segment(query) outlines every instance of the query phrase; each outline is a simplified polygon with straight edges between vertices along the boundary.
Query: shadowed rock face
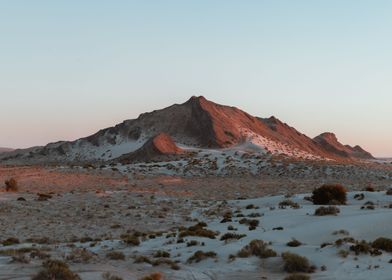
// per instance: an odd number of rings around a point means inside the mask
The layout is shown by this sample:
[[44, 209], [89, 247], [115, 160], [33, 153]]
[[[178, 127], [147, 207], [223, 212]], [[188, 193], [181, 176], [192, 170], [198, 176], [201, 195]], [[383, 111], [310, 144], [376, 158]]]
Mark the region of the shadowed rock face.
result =
[[184, 153], [184, 151], [178, 147], [174, 142], [170, 136], [164, 133], [159, 133], [159, 134], [151, 138], [139, 149], [134, 152], [121, 156], [118, 161], [122, 163], [141, 162], [148, 162], [154, 160], [168, 160], [178, 158], [177, 156]]
[[314, 138], [314, 142], [315, 141], [327, 151], [332, 154], [334, 154], [341, 157], [352, 158], [369, 159], [373, 159], [373, 156], [368, 152], [364, 150], [359, 146], [352, 147], [348, 145], [344, 145], [339, 142], [335, 134], [328, 132], [320, 135]]

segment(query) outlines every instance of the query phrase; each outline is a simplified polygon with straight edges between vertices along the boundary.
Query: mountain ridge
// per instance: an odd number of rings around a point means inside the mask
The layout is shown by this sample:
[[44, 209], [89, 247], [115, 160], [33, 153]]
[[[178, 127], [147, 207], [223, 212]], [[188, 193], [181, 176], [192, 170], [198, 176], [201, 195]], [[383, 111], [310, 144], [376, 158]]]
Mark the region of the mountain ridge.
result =
[[255, 117], [235, 107], [218, 104], [208, 100], [202, 96], [193, 96], [183, 104], [174, 104], [165, 108], [141, 114], [135, 119], [126, 120], [114, 126], [100, 130], [94, 134], [74, 141], [62, 141], [49, 144], [43, 147], [37, 147], [12, 152], [0, 157], [0, 161], [52, 162], [109, 161], [134, 152], [142, 148], [153, 137], [160, 134], [167, 135], [176, 144], [186, 147], [206, 149], [228, 149], [246, 143], [258, 146], [265, 152], [273, 154], [283, 154], [290, 157], [310, 159], [347, 160], [372, 159], [372, 155], [358, 146], [353, 147], [341, 144], [333, 134], [324, 133], [312, 139], [294, 128], [274, 117], [266, 118]]

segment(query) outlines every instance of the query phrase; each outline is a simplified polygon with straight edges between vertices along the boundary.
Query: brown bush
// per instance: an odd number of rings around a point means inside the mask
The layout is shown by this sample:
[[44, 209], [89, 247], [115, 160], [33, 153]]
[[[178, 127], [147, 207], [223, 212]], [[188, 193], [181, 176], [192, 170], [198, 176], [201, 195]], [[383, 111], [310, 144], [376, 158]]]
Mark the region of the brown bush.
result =
[[286, 244], [286, 245], [290, 247], [298, 247], [302, 245], [303, 244], [299, 241], [295, 239], [293, 239]]
[[381, 237], [372, 242], [372, 247], [377, 249], [382, 250], [389, 252], [392, 252], [392, 239]]
[[106, 257], [112, 260], [125, 260], [125, 256], [122, 252], [118, 251], [111, 251], [106, 254]]
[[141, 278], [138, 280], [161, 280], [163, 279], [163, 275], [161, 273], [157, 272], [153, 273], [147, 276]]
[[284, 278], [284, 280], [310, 280], [310, 277], [308, 275], [302, 274], [292, 274]]
[[307, 258], [290, 252], [286, 252], [282, 254], [282, 257], [284, 261], [284, 269], [285, 271], [290, 273], [295, 272], [310, 272], [313, 270], [312, 269]]
[[209, 252], [197, 251], [188, 259], [187, 263], [197, 262], [197, 263], [205, 259], [210, 258], [214, 258], [218, 255], [214, 252], [210, 251]]
[[179, 234], [179, 238], [183, 238], [189, 236], [196, 236], [208, 238], [213, 239], [215, 239], [218, 234], [218, 233], [208, 229], [205, 229], [206, 225], [207, 226], [204, 222], [201, 222], [197, 224], [188, 228], [183, 229]]
[[320, 206], [322, 207], [317, 208], [315, 211], [314, 215], [319, 216], [334, 215], [336, 216], [339, 212], [340, 214], [340, 209], [334, 206], [330, 206], [326, 207]]
[[237, 256], [241, 258], [245, 258], [251, 256], [257, 256], [261, 258], [266, 258], [273, 257], [277, 256], [277, 253], [268, 247], [268, 244], [261, 240], [252, 240], [250, 243], [240, 250], [237, 254]]
[[51, 280], [55, 279], [68, 280], [79, 280], [81, 279], [77, 274], [72, 272], [69, 268], [67, 264], [61, 261], [55, 260], [49, 260], [43, 263], [43, 265], [44, 269], [37, 274], [37, 275], [32, 278], [32, 280]]
[[8, 191], [12, 191], [14, 192], [18, 191], [18, 184], [16, 180], [17, 179], [12, 178], [10, 179], [5, 181], [5, 188], [8, 193]]
[[315, 189], [312, 194], [312, 200], [314, 204], [319, 205], [335, 205], [346, 204], [347, 198], [347, 190], [341, 185], [336, 184], [338, 185], [324, 185], [319, 188]]

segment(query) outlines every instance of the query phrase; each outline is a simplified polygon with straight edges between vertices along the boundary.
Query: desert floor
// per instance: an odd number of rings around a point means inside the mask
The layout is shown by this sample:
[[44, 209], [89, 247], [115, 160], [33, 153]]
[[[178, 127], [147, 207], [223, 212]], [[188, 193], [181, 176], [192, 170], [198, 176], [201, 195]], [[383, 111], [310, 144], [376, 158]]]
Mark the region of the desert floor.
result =
[[[323, 183], [341, 183], [351, 191], [362, 191], [370, 182], [346, 178], [341, 180], [325, 178], [319, 179], [291, 179], [262, 176], [188, 178], [169, 176], [165, 176], [129, 178], [117, 172], [47, 167], [0, 167], [0, 183], [12, 177], [17, 179], [19, 186], [19, 192], [5, 192], [1, 187], [0, 196], [0, 242], [15, 237], [20, 243], [9, 246], [0, 246], [0, 279], [29, 279], [41, 269], [41, 265], [45, 257], [32, 255], [32, 247], [46, 253], [52, 258], [65, 260], [83, 279], [102, 279], [102, 273], [109, 272], [130, 280], [135, 280], [154, 271], [161, 271], [169, 279], [283, 279], [284, 275], [277, 260], [261, 261], [252, 259], [234, 266], [218, 260], [195, 266], [186, 263], [184, 257], [198, 249], [209, 249], [209, 239], [204, 248], [177, 249], [170, 245], [175, 241], [171, 237], [180, 227], [193, 225], [200, 220], [211, 222], [211, 226], [220, 231], [226, 230], [217, 224], [224, 212], [239, 208], [238, 204], [260, 203], [261, 209], [275, 207], [285, 196], [289, 197], [310, 192]], [[175, 254], [170, 261], [176, 261], [180, 267], [179, 271], [171, 269], [170, 264], [153, 265], [148, 263], [135, 263], [136, 256], [151, 254], [166, 247]], [[141, 244], [135, 247], [124, 243], [124, 236], [134, 234], [139, 231]], [[382, 178], [371, 185], [378, 190], [386, 190], [392, 187], [392, 180]], [[124, 252], [125, 260], [111, 260], [106, 254], [114, 250]], [[339, 279], [329, 277], [325, 274], [315, 274], [314, 279]], [[257, 198], [273, 197], [271, 201], [251, 201]], [[225, 274], [217, 266], [233, 268]], [[21, 258], [20, 248], [30, 248], [27, 253], [23, 253]], [[310, 211], [307, 204], [303, 204], [306, 211]], [[283, 237], [290, 239], [290, 232]], [[217, 244], [210, 244], [218, 251]], [[224, 246], [221, 254], [226, 255]], [[292, 237], [301, 238], [300, 234]], [[253, 233], [248, 235], [256, 237]]]

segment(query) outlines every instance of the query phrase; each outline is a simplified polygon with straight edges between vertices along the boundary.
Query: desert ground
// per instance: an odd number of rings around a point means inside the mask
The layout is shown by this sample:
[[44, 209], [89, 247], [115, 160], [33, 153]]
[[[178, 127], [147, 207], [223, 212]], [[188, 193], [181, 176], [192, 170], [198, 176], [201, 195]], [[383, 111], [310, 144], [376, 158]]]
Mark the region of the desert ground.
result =
[[[310, 274], [311, 279], [368, 279], [377, 272], [377, 279], [389, 279], [391, 253], [385, 252], [378, 257], [358, 256], [348, 250], [345, 243], [341, 249], [333, 243], [341, 232], [359, 240], [390, 236], [390, 225], [392, 196], [385, 194], [392, 185], [391, 169], [383, 164], [369, 167], [367, 171], [374, 175], [366, 181], [358, 174], [364, 170], [364, 166], [350, 167], [339, 179], [329, 171], [322, 176], [302, 176], [286, 178], [273, 172], [263, 176], [197, 176], [193, 177], [137, 174], [129, 176], [113, 168], [52, 167], [32, 166], [22, 167], [4, 166], [0, 168], [0, 182], [14, 177], [18, 183], [18, 192], [0, 191], [0, 241], [0, 279], [30, 279], [42, 269], [42, 263], [49, 258], [65, 261], [71, 269], [83, 279], [121, 279], [137, 280], [156, 272], [161, 273], [165, 279], [282, 279], [289, 274], [284, 271], [280, 254], [286, 251], [296, 252], [307, 257], [316, 268], [315, 272]], [[303, 198], [322, 183], [338, 183], [343, 184], [349, 191], [349, 204], [340, 207], [341, 212], [338, 216], [318, 217], [313, 216], [316, 206]], [[241, 259], [235, 255], [252, 240], [264, 240], [278, 255], [266, 259], [253, 256]], [[180, 232], [200, 222], [206, 223], [202, 228], [214, 233], [213, 237], [189, 236]], [[251, 217], [260, 224], [251, 231], [246, 223], [240, 223], [241, 217]], [[196, 251], [213, 252], [212, 256], [192, 261], [191, 257]], [[289, 199], [298, 204], [298, 209], [289, 207], [279, 208], [279, 202]], [[304, 244], [296, 249], [284, 245], [293, 238], [300, 240]], [[376, 206], [374, 210], [362, 210], [361, 206], [368, 201]], [[221, 222], [227, 213], [235, 214], [228, 222]], [[234, 233], [233, 239], [223, 240], [226, 233]], [[354, 199], [355, 194], [365, 194], [362, 200]], [[339, 278], [339, 273], [349, 273], [350, 277]], [[347, 254], [341, 250], [346, 250], [349, 255], [343, 258], [338, 254]], [[362, 191], [366, 188], [371, 188], [376, 192]], [[369, 230], [369, 222], [375, 222]], [[320, 247], [324, 242], [326, 247]]]

